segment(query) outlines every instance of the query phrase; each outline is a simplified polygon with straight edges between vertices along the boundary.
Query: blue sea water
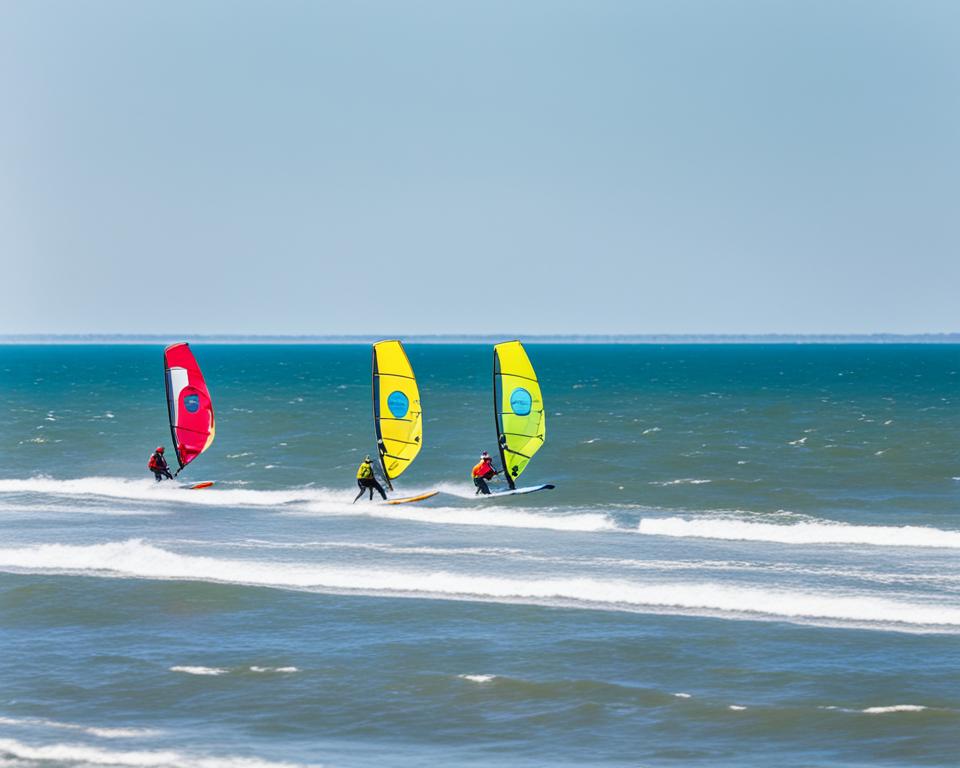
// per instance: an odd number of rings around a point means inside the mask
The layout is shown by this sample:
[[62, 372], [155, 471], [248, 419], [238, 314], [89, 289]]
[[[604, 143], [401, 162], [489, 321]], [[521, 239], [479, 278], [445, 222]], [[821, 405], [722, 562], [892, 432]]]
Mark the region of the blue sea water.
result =
[[369, 346], [195, 345], [217, 409], [217, 440], [179, 479], [217, 481], [215, 488], [191, 492], [178, 483], [155, 484], [144, 466], [154, 446], [169, 443], [160, 346], [0, 346], [0, 766], [184, 766], [242, 768], [289, 766], [956, 766], [960, 749], [960, 347], [948, 345], [529, 345], [528, 352], [542, 379], [548, 415], [547, 444], [531, 463], [521, 484], [555, 482], [555, 491], [493, 501], [476, 499], [468, 473], [481, 450], [495, 452], [490, 348], [482, 345], [408, 345], [420, 383], [425, 417], [424, 451], [396, 485], [398, 496], [438, 488], [441, 494], [419, 505], [392, 506], [353, 500], [355, 466], [373, 447]]

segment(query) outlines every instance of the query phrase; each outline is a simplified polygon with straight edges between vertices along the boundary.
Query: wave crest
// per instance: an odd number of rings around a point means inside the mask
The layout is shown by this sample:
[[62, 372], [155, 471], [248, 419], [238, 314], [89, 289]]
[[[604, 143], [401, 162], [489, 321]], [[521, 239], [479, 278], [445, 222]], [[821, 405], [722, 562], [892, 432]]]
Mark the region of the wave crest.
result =
[[637, 529], [640, 534], [692, 538], [771, 542], [789, 544], [862, 544], [876, 546], [921, 547], [958, 549], [960, 545], [960, 532], [917, 526], [864, 526], [822, 521], [785, 524], [763, 523], [725, 519], [690, 519], [678, 517], [642, 518]]
[[675, 583], [588, 577], [516, 578], [432, 570], [366, 569], [321, 564], [240, 560], [178, 554], [135, 540], [86, 546], [52, 544], [0, 550], [0, 569], [28, 572], [62, 572], [153, 579], [193, 580], [307, 590], [332, 593], [352, 593], [491, 602], [570, 606], [644, 612], [704, 615], [744, 619], [778, 619], [890, 628], [960, 631], [960, 608], [955, 605], [887, 598], [860, 593], [820, 593], [786, 589], [765, 589], [712, 582], [687, 582]]

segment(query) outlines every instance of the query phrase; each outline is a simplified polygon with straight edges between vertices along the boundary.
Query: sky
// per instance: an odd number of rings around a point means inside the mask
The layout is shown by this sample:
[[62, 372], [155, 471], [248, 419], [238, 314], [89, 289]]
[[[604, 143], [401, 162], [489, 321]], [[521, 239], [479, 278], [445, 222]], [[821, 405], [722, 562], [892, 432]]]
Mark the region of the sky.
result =
[[295, 1], [0, 0], [0, 333], [299, 334], [922, 333], [960, 331], [960, 4], [949, 0], [624, 0]]

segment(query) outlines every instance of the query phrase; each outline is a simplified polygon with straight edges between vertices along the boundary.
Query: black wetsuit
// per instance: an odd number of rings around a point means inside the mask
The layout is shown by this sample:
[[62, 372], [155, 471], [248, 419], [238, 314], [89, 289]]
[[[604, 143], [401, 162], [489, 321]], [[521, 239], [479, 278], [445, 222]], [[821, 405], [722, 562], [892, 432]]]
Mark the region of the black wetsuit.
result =
[[372, 500], [374, 490], [378, 491], [383, 499], [386, 500], [386, 494], [384, 489], [376, 479], [358, 479], [357, 482], [360, 490], [354, 501], [358, 500], [364, 493], [365, 491], [369, 489], [369, 499]]
[[477, 489], [477, 493], [485, 495], [489, 495], [491, 493], [486, 481], [490, 480], [498, 474], [497, 472], [491, 470], [482, 476], [474, 477], [474, 483]]
[[[363, 462], [368, 465], [365, 470], [363, 463], [358, 472], [357, 484], [360, 490], [354, 500], [354, 503], [362, 497], [365, 491], [369, 489], [369, 499], [373, 500], [373, 491], [376, 490], [380, 493], [382, 499], [386, 500], [386, 493], [375, 477], [372, 467], [367, 462]], [[358, 475], [366, 475], [362, 477]]]

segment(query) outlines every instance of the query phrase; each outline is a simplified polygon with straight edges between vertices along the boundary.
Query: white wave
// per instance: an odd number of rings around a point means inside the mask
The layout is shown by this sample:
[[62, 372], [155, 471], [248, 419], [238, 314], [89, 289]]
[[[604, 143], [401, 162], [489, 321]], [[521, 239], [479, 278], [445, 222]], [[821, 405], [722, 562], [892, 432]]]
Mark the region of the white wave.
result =
[[[117, 768], [299, 768], [295, 763], [269, 761], [253, 757], [192, 755], [188, 753], [171, 750], [149, 750], [127, 751], [110, 750], [81, 744], [57, 744], [31, 745], [15, 739], [0, 738], [0, 757], [11, 757], [18, 761], [32, 761], [27, 765], [39, 763], [54, 763], [60, 765], [68, 765], [72, 768], [86, 768], [90, 766], [113, 766]], [[17, 761], [17, 766], [25, 764]]]
[[[568, 605], [615, 610], [719, 616], [728, 618], [779, 619], [942, 631], [960, 632], [960, 605], [950, 603], [916, 602], [861, 593], [821, 593], [782, 589], [764, 589], [713, 582], [668, 583], [576, 577], [550, 578], [516, 578], [430, 570], [375, 569], [310, 563], [282, 563], [251, 560], [236, 560], [178, 554], [135, 540], [86, 546], [56, 544], [0, 549], [0, 568], [20, 572], [51, 572], [158, 579], [195, 580], [329, 592], [547, 605]], [[179, 667], [175, 670], [203, 674], [204, 667]]]
[[0, 502], [0, 514], [8, 516], [25, 516], [32, 517], [37, 515], [64, 516], [84, 515], [108, 517], [124, 517], [165, 516], [171, 514], [171, 510], [153, 507], [135, 507], [131, 505], [127, 507], [95, 505], [81, 505], [58, 502], [54, 499], [45, 502], [29, 501], [24, 500]]
[[927, 706], [917, 705], [894, 705], [890, 706], [869, 707], [860, 711], [869, 714], [881, 714], [897, 712], [917, 712], [926, 710]]
[[423, 555], [435, 557], [464, 557], [493, 558], [568, 566], [602, 567], [660, 572], [669, 571], [728, 571], [754, 574], [765, 573], [845, 578], [884, 584], [929, 584], [954, 588], [960, 585], [960, 574], [948, 574], [937, 572], [915, 574], [853, 567], [839, 568], [814, 564], [803, 565], [792, 562], [767, 562], [696, 559], [684, 560], [638, 559], [615, 557], [573, 555], [544, 555], [513, 547], [450, 547], [410, 546], [385, 543], [341, 541], [272, 541], [260, 539], [228, 540], [173, 539], [160, 542], [160, 546], [181, 544], [231, 550], [241, 549], [260, 550], [306, 550], [319, 551], [343, 549], [376, 552], [391, 555]]
[[691, 698], [691, 694], [682, 692], [677, 692], [679, 693], [674, 693], [672, 694], [674, 697], [687, 699], [685, 698]]
[[875, 546], [950, 548], [960, 548], [960, 532], [917, 526], [866, 526], [827, 522], [800, 522], [792, 524], [760, 523], [726, 519], [690, 519], [670, 517], [668, 518], [641, 518], [638, 529], [641, 534], [680, 537], [751, 541], [764, 541], [791, 544], [861, 544]]
[[0, 724], [4, 725], [25, 726], [37, 726], [56, 729], [77, 731], [98, 737], [111, 739], [122, 738], [134, 738], [156, 736], [163, 732], [154, 729], [138, 728], [100, 727], [35, 718], [14, 718], [0, 716]]
[[217, 676], [228, 673], [227, 669], [213, 667], [195, 666], [172, 666], [169, 671], [185, 673], [193, 675], [210, 676]]
[[[479, 507], [466, 509], [458, 507], [428, 507], [409, 504], [396, 506], [379, 504], [366, 504], [362, 506], [358, 503], [345, 508], [341, 505], [332, 506], [328, 504], [308, 504], [303, 508], [305, 512], [335, 516], [350, 515], [386, 519], [450, 525], [502, 527], [564, 531], [594, 532], [618, 530], [617, 524], [605, 514], [595, 513], [567, 514], [543, 514], [516, 508]], [[299, 509], [290, 509], [287, 514], [303, 514]]]
[[250, 671], [257, 673], [294, 673], [300, 670], [294, 666], [278, 667], [272, 667], [250, 666]]
[[[352, 504], [354, 491], [307, 487], [280, 490], [226, 489], [210, 488], [198, 493], [170, 483], [156, 483], [153, 479], [138, 480], [104, 477], [91, 477], [72, 480], [59, 480], [43, 477], [0, 481], [0, 495], [28, 493], [67, 497], [94, 497], [218, 507], [279, 507], [291, 514], [318, 514], [328, 516], [354, 516], [442, 524], [543, 529], [562, 531], [604, 531], [617, 529], [616, 524], [605, 515], [596, 513], [570, 514], [544, 514], [515, 507], [493, 508], [479, 505], [468, 509], [456, 507], [394, 506], [362, 501]], [[474, 488], [459, 484], [440, 486], [445, 492], [475, 501]], [[409, 489], [410, 493], [422, 492], [416, 489]]]
[[647, 484], [651, 485], [663, 487], [681, 485], [698, 485], [711, 483], [711, 480], [707, 479], [683, 478], [666, 481], [652, 481]]
[[220, 489], [214, 488], [204, 489], [203, 493], [194, 492], [169, 481], [158, 483], [151, 478], [139, 480], [110, 477], [90, 477], [67, 480], [61, 480], [44, 477], [34, 477], [27, 479], [12, 479], [0, 480], [0, 494], [27, 493], [68, 497], [87, 496], [153, 502], [171, 502], [180, 505], [185, 503], [208, 506], [240, 506], [273, 507], [299, 502], [339, 500], [349, 502], [352, 496], [343, 491], [304, 487], [281, 490]]
[[470, 675], [466, 674], [462, 674], [457, 676], [462, 679], [481, 684], [489, 682], [495, 679], [498, 676], [490, 674]]
[[747, 709], [747, 707], [739, 705], [729, 705], [728, 709], [735, 711], [742, 711]]
[[441, 556], [474, 556], [501, 557], [520, 556], [531, 559], [540, 559], [551, 562], [567, 562], [563, 558], [527, 556], [525, 550], [514, 548], [486, 547], [448, 547], [412, 546], [366, 542], [336, 541], [274, 541], [255, 539], [217, 541], [193, 539], [177, 539], [170, 542], [190, 545], [211, 546], [230, 549], [309, 550], [347, 549], [378, 552], [390, 554]]

